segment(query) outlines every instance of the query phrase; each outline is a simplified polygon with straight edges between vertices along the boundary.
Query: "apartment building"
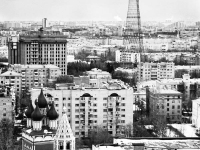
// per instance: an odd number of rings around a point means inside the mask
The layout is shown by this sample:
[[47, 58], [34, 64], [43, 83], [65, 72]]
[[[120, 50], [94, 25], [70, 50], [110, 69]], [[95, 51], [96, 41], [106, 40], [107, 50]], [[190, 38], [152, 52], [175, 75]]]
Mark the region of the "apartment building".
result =
[[40, 87], [43, 85], [47, 85], [45, 84], [51, 83], [54, 81], [56, 81], [57, 77], [59, 77], [61, 74], [61, 70], [59, 67], [52, 65], [27, 65], [13, 64], [15, 65], [11, 65], [11, 66], [9, 69], [14, 71], [20, 74], [21, 74], [21, 77], [22, 81], [21, 82], [22, 90], [26, 88], [25, 87], [29, 88], [29, 89], [33, 87]]
[[140, 53], [134, 53], [130, 51], [124, 51], [116, 50], [115, 55], [115, 61], [118, 62], [129, 62], [136, 63], [140, 63], [141, 56]]
[[182, 121], [182, 93], [179, 92], [174, 90], [168, 89], [147, 89], [147, 98], [146, 102], [147, 106], [146, 107], [150, 117], [158, 117], [170, 123], [181, 123]]
[[0, 120], [2, 120], [4, 118], [8, 118], [12, 120], [13, 118], [13, 109], [12, 102], [12, 98], [9, 96], [0, 95]]
[[199, 98], [197, 99], [192, 101], [192, 125], [196, 127], [198, 131], [197, 131], [199, 135], [200, 131], [200, 99]]
[[51, 64], [59, 67], [61, 70], [62, 75], [67, 75], [67, 53], [68, 55], [67, 48], [67, 41], [66, 36], [53, 34], [47, 33], [49, 34], [44, 34], [43, 31], [39, 31], [36, 33], [32, 33], [25, 35], [20, 35], [18, 40], [16, 37], [11, 37], [11, 38], [8, 43], [8, 49], [9, 63], [12, 64], [21, 64], [25, 65], [42, 64]]
[[200, 98], [200, 79], [190, 79], [190, 75], [188, 74], [184, 74], [182, 78], [167, 79], [163, 79], [151, 81], [147, 81], [141, 82], [137, 84], [137, 91], [140, 91], [148, 86], [150, 88], [166, 88], [179, 91], [180, 92], [183, 94], [183, 103], [187, 104], [190, 100], [197, 99], [199, 96]]
[[170, 62], [163, 62], [159, 63], [140, 63], [138, 66], [138, 73], [137, 77], [139, 82], [151, 80], [164, 79], [173, 79], [174, 77], [174, 63]]
[[[89, 85], [83, 84], [78, 85], [72, 84], [64, 84], [56, 85], [56, 89], [44, 89], [44, 95], [46, 95], [47, 101], [54, 101], [56, 110], [61, 117], [62, 113], [63, 106], [67, 108], [68, 116], [73, 132], [76, 137], [87, 137], [90, 130], [95, 129], [99, 126], [101, 126], [105, 129], [107, 129], [110, 134], [114, 136], [118, 134], [123, 134], [123, 131], [119, 129], [125, 125], [133, 122], [133, 89], [124, 84], [122, 81], [115, 80], [111, 80], [104, 82], [104, 86], [97, 88]], [[31, 89], [31, 99], [34, 100], [36, 99], [41, 89]]]
[[7, 72], [0, 74], [0, 81], [1, 85], [6, 86], [4, 87], [9, 87], [9, 88], [13, 87], [16, 95], [19, 96], [20, 96], [21, 92], [21, 82], [22, 76], [21, 74], [14, 71], [7, 71]]

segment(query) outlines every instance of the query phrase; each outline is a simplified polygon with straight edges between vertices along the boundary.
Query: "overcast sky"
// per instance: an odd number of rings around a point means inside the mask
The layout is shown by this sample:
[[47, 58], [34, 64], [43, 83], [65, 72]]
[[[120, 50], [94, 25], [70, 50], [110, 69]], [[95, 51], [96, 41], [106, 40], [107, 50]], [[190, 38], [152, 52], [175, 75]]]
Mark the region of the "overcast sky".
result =
[[[128, 0], [0, 0], [0, 21], [40, 21], [41, 19], [46, 17], [50, 21], [104, 21], [125, 20], [127, 12], [128, 6]], [[200, 21], [200, 0], [140, 0], [140, 4], [141, 18], [144, 21], [163, 21], [167, 19], [173, 19], [174, 21], [181, 20], [185, 20]]]

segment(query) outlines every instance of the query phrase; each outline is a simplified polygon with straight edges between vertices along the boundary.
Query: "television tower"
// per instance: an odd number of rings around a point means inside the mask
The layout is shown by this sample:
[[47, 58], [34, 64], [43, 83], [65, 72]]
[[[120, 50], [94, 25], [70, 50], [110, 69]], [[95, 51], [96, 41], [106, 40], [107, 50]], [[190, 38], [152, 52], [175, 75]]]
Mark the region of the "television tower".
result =
[[139, 0], [129, 0], [128, 11], [126, 20], [125, 27], [123, 34], [123, 43], [126, 47], [126, 49], [122, 52], [124, 52], [123, 56], [126, 56], [126, 53], [143, 53], [143, 40], [141, 26], [140, 13], [139, 4]]

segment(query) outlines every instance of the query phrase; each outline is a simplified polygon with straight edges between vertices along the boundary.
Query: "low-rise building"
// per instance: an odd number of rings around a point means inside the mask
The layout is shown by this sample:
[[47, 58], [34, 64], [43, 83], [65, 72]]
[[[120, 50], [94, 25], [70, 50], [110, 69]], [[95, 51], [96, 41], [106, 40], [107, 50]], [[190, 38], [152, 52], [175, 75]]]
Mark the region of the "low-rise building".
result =
[[146, 102], [147, 106], [146, 107], [150, 117], [160, 117], [158, 118], [163, 119], [167, 122], [172, 123], [181, 123], [182, 121], [182, 93], [179, 92], [174, 90], [168, 89], [151, 89], [147, 88], [147, 97]]
[[140, 53], [134, 53], [130, 51], [131, 52], [127, 51], [117, 50], [115, 52], [115, 61], [118, 62], [129, 62], [136, 63], [140, 63], [141, 56]]
[[164, 62], [160, 63], [140, 63], [138, 66], [138, 73], [137, 78], [139, 82], [151, 80], [168, 79], [173, 79], [174, 77], [174, 63], [170, 62], [169, 63], [167, 62]]

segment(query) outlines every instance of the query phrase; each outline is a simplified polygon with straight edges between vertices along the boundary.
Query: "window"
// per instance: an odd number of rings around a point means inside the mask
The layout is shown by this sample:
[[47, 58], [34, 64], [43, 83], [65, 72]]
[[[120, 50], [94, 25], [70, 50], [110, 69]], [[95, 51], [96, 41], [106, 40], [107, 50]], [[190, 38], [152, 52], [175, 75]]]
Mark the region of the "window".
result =
[[107, 98], [103, 98], [103, 100], [107, 100]]
[[6, 108], [3, 108], [3, 110], [6, 110]]
[[3, 113], [3, 116], [6, 116], [6, 113]]
[[67, 98], [63, 98], [63, 101], [67, 100], [65, 99]]
[[175, 103], [175, 100], [172, 100], [172, 103]]
[[167, 106], [169, 106], [169, 103], [167, 103]]
[[125, 106], [125, 103], [122, 103], [121, 106]]
[[93, 106], [97, 106], [97, 104], [93, 104]]
[[79, 124], [79, 121], [75, 121], [75, 124]]
[[69, 102], [68, 104], [69, 108], [71, 105]]
[[75, 104], [75, 107], [79, 107], [79, 104]]
[[103, 106], [107, 106], [106, 102], [105, 104], [104, 102]]
[[93, 112], [97, 112], [97, 109], [94, 109]]
[[125, 123], [125, 120], [121, 120], [121, 123]]
[[169, 111], [169, 108], [167, 108], [167, 111]]
[[3, 105], [6, 105], [6, 103], [3, 103]]
[[121, 111], [125, 111], [125, 109], [121, 109]]
[[53, 100], [57, 101], [60, 99], [56, 98]]
[[107, 109], [104, 109], [103, 112], [107, 112]]
[[75, 98], [75, 100], [79, 100], [79, 98]]
[[108, 120], [103, 120], [103, 123], [106, 123], [107, 121]]
[[178, 105], [177, 108], [180, 109], [180, 105]]
[[121, 115], [121, 117], [125, 117], [125, 115]]
[[79, 118], [79, 115], [75, 115], [75, 118]]
[[60, 105], [56, 104], [54, 105], [57, 107]]
[[174, 107], [176, 106], [172, 105], [172, 109], [176, 108]]

